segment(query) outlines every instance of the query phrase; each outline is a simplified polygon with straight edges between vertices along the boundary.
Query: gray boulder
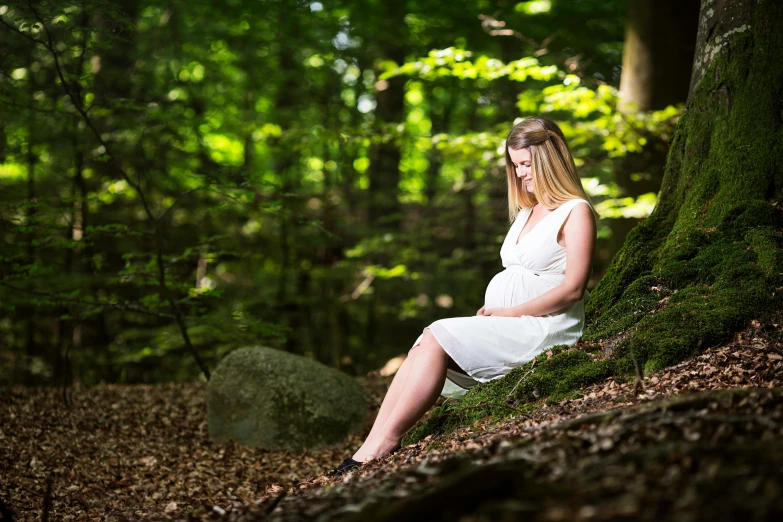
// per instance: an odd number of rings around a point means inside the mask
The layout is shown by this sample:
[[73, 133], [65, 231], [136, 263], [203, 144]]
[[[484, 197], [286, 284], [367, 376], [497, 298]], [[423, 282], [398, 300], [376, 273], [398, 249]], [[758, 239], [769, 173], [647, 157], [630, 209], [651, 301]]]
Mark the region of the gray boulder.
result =
[[336, 445], [361, 429], [371, 399], [366, 391], [352, 378], [312, 360], [267, 347], [244, 347], [231, 352], [218, 365], [207, 384], [208, 404], [208, 423], [210, 439], [218, 443], [234, 440], [248, 446], [272, 450], [302, 449]]

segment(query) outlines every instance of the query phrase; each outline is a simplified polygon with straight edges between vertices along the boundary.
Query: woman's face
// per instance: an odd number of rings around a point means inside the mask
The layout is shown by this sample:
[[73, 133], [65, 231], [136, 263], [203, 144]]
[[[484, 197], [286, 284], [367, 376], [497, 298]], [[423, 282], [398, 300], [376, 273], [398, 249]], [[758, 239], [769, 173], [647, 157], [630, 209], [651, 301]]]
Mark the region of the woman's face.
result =
[[513, 164], [515, 174], [524, 184], [528, 192], [533, 192], [533, 185], [531, 165], [531, 154], [529, 148], [524, 148], [516, 150], [509, 148], [508, 152]]

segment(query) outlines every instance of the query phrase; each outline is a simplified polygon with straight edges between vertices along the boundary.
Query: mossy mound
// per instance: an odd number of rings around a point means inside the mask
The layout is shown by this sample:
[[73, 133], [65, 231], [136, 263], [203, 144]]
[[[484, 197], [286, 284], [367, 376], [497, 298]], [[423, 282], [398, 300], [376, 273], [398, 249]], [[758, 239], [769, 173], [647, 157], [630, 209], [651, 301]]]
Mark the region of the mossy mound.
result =
[[658, 204], [650, 217], [632, 230], [587, 304], [587, 329], [576, 349], [554, 351], [496, 381], [476, 386], [458, 405], [448, 400], [423, 424], [409, 434], [408, 443], [428, 434], [470, 423], [486, 415], [505, 416], [535, 400], [549, 396], [556, 398], [613, 375], [631, 375], [638, 366], [646, 373], [665, 368], [726, 339], [752, 319], [783, 306], [783, 156], [779, 151], [783, 138], [783, 91], [772, 86], [783, 85], [783, 63], [775, 57], [783, 51], [783, 31], [770, 31], [769, 27], [783, 27], [783, 7], [766, 1], [755, 9], [750, 29], [738, 33], [720, 51], [691, 96], [672, 141]]
[[214, 372], [207, 386], [209, 435], [212, 440], [219, 443], [234, 440], [249, 446], [271, 450], [278, 450], [323, 447], [338, 444], [359, 431], [368, 412], [370, 397], [358, 383], [346, 375], [309, 359], [266, 347], [246, 347], [235, 350], [223, 359]]

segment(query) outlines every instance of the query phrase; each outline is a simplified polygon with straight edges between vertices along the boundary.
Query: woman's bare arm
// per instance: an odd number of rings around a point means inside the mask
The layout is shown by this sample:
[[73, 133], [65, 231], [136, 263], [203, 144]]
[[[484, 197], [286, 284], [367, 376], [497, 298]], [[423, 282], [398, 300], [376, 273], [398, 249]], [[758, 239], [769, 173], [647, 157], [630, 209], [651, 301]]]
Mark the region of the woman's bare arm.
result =
[[577, 204], [571, 211], [563, 226], [563, 237], [566, 250], [566, 269], [564, 282], [534, 299], [511, 308], [496, 308], [484, 309], [484, 315], [495, 315], [513, 317], [526, 316], [541, 316], [559, 311], [582, 298], [588, 282], [591, 270], [592, 259], [595, 247], [596, 227], [594, 215], [587, 204]]

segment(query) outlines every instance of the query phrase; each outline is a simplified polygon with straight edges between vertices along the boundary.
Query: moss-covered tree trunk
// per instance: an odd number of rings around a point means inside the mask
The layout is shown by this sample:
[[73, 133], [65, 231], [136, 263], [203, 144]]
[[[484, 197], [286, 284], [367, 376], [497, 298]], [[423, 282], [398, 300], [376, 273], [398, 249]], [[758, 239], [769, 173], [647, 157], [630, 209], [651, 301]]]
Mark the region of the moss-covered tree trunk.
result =
[[780, 306], [783, 291], [781, 243], [783, 176], [783, 1], [767, 0], [750, 2], [706, 0], [702, 1], [690, 96], [672, 141], [658, 203], [652, 215], [632, 231], [588, 304], [588, 327], [585, 340], [614, 339], [614, 360], [627, 361], [632, 350], [646, 370], [661, 368], [728, 337], [731, 332], [765, 310]]

